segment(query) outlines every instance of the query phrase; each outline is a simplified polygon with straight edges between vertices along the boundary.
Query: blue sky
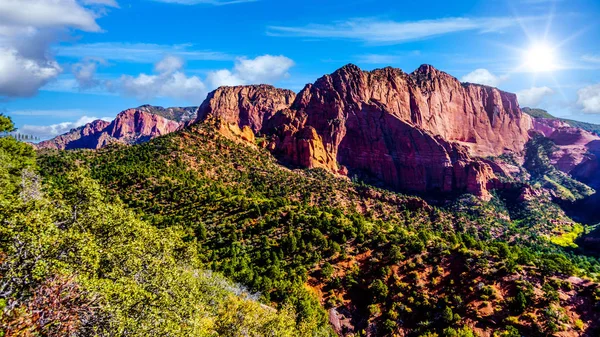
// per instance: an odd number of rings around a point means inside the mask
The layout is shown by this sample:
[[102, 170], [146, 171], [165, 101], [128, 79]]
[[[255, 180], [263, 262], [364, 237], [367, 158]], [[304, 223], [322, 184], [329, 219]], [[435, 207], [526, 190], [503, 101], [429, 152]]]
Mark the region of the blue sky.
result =
[[[411, 72], [421, 64], [430, 64], [462, 80], [492, 85], [518, 94], [522, 106], [530, 105], [545, 108], [555, 115], [600, 123], [600, 28], [597, 18], [600, 14], [600, 2], [592, 0], [549, 0], [423, 1], [328, 0], [295, 2], [276, 0], [237, 1], [218, 0], [1, 0], [0, 5], [0, 110], [12, 117], [21, 130], [45, 138], [96, 118], [111, 118], [124, 109], [146, 103], [167, 106], [199, 105], [209, 91], [220, 85], [267, 83], [298, 91], [307, 83], [348, 63], [353, 63], [368, 70], [390, 65]], [[541, 45], [542, 61], [531, 61], [532, 55], [538, 56]]]

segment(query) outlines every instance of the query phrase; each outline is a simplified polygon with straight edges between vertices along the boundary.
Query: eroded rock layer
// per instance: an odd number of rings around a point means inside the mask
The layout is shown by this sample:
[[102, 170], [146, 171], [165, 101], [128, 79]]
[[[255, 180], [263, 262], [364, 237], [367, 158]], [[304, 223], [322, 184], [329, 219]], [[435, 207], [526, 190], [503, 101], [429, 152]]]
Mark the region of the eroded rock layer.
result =
[[425, 64], [409, 75], [395, 68], [378, 69], [371, 72], [363, 71], [351, 64], [306, 86], [291, 103], [292, 93], [265, 86], [236, 87], [222, 88], [210, 94], [199, 110], [199, 121], [211, 113], [229, 123], [238, 123], [240, 127], [250, 126], [253, 131], [269, 136], [268, 148], [283, 161], [303, 167], [321, 167], [342, 174], [352, 171], [358, 171], [374, 176], [394, 188], [420, 192], [459, 192], [466, 191], [483, 196], [489, 195], [487, 189], [496, 184], [494, 173], [489, 165], [473, 157], [499, 155], [506, 152], [521, 152], [529, 138], [528, 132], [531, 128], [531, 118], [521, 112], [515, 95], [490, 87], [461, 83], [453, 77]]
[[279, 89], [269, 85], [252, 85], [246, 86], [221, 87], [211, 92], [199, 108], [195, 122], [200, 122], [210, 115], [221, 119], [225, 122], [238, 124], [240, 128], [248, 126], [256, 133], [260, 132], [264, 121], [272, 117], [274, 113], [291, 105], [294, 100], [296, 95], [293, 91], [284, 89]]

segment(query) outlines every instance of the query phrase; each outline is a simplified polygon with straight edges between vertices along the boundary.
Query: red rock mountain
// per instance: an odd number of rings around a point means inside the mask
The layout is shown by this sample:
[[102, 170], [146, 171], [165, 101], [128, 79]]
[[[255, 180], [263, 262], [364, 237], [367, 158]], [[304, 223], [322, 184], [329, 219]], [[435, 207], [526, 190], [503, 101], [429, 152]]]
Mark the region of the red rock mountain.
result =
[[112, 143], [130, 144], [134, 144], [147, 141], [150, 139], [176, 131], [181, 126], [180, 122], [174, 121], [149, 112], [145, 109], [129, 109], [119, 113], [113, 121], [109, 122], [98, 120], [81, 127], [74, 129], [67, 133], [46, 141], [41, 142], [36, 145], [38, 149], [57, 149], [61, 150], [82, 148], [93, 149], [97, 149]]
[[304, 167], [320, 167], [344, 174], [348, 170], [372, 175], [395, 188], [420, 192], [441, 191], [445, 192], [466, 191], [482, 196], [488, 196], [487, 189], [496, 185], [496, 179], [491, 166], [473, 157], [501, 154], [505, 152], [521, 152], [529, 138], [531, 118], [521, 112], [515, 95], [484, 86], [460, 83], [457, 79], [426, 64], [409, 75], [398, 69], [387, 68], [366, 72], [353, 65], [348, 65], [306, 86], [294, 99], [293, 93], [267, 86], [221, 88], [210, 94], [199, 110], [199, 121], [212, 114], [228, 123], [238, 123], [239, 127], [250, 126], [255, 132], [266, 135], [271, 140], [267, 147], [283, 161]]
[[54, 149], [59, 150], [79, 148], [89, 148], [87, 144], [98, 143], [98, 135], [111, 123], [103, 120], [97, 120], [83, 126], [73, 129], [67, 133], [58, 136], [50, 140], [43, 141], [35, 145], [39, 149]]
[[258, 133], [262, 130], [263, 122], [272, 117], [274, 113], [282, 109], [289, 107], [295, 99], [296, 95], [293, 91], [284, 89], [279, 89], [269, 85], [254, 85], [250, 86], [221, 87], [210, 93], [207, 98], [198, 109], [197, 116], [195, 122], [199, 122], [210, 116], [219, 117], [223, 122], [237, 124], [241, 128], [248, 126], [253, 132]]
[[550, 159], [552, 164], [560, 170], [571, 175], [578, 180], [583, 182], [595, 188], [600, 188], [600, 178], [597, 173], [600, 166], [600, 137], [592, 133], [579, 128], [573, 127], [561, 120], [548, 118], [533, 118], [533, 131], [540, 133], [553, 141], [556, 145], [556, 149]]
[[[49, 141], [40, 143], [39, 147], [64, 149], [77, 148], [98, 148], [114, 142], [134, 144], [174, 131], [185, 124], [202, 122], [211, 116], [229, 127], [219, 129], [235, 135], [244, 135], [245, 139], [254, 140], [252, 133], [266, 137], [265, 146], [282, 161], [292, 165], [310, 168], [323, 168], [339, 174], [363, 174], [374, 177], [393, 188], [418, 192], [469, 192], [485, 197], [489, 196], [488, 190], [499, 184], [490, 163], [478, 158], [499, 155], [507, 152], [522, 153], [532, 127], [532, 119], [521, 111], [515, 95], [490, 87], [459, 82], [456, 78], [425, 64], [411, 74], [392, 68], [364, 71], [353, 65], [347, 65], [307, 86], [299, 93], [264, 85], [222, 87], [210, 93], [194, 115], [195, 108], [164, 109], [147, 106], [123, 111], [112, 123], [95, 122]], [[178, 123], [160, 116], [185, 116]]]

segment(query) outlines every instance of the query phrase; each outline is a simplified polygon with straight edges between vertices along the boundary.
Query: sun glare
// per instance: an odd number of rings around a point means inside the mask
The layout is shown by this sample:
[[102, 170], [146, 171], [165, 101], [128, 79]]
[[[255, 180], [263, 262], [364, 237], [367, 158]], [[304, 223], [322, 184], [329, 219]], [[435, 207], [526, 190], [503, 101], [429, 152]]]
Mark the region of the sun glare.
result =
[[557, 69], [557, 64], [556, 53], [554, 49], [548, 45], [543, 43], [539, 43], [531, 46], [525, 53], [525, 66], [527, 70], [534, 72], [548, 72]]

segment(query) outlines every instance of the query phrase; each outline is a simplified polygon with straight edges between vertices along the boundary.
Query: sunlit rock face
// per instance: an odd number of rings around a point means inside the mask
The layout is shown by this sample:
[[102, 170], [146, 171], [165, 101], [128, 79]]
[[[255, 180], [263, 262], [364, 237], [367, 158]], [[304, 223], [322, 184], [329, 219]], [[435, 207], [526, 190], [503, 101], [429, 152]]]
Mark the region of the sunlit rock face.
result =
[[111, 123], [103, 120], [97, 120], [72, 130], [67, 133], [58, 136], [50, 140], [43, 141], [35, 145], [38, 149], [54, 149], [59, 150], [81, 148], [95, 148], [95, 144], [97, 144], [99, 134]]
[[490, 87], [460, 83], [457, 79], [426, 64], [409, 75], [398, 69], [387, 68], [366, 72], [353, 65], [348, 65], [306, 86], [291, 102], [292, 95], [271, 87], [259, 91], [255, 86], [220, 89], [210, 95], [200, 109], [199, 120], [210, 114], [217, 115], [229, 122], [238, 122], [240, 127], [248, 125], [256, 132], [269, 136], [268, 148], [284, 162], [303, 167], [321, 167], [337, 173], [360, 171], [375, 176], [393, 188], [421, 192], [453, 192], [466, 191], [485, 197], [489, 196], [487, 189], [495, 184], [496, 179], [491, 166], [473, 157], [497, 155], [507, 152], [521, 152], [529, 138], [532, 120], [521, 112], [515, 95]]
[[199, 108], [195, 122], [200, 122], [211, 116], [221, 119], [224, 123], [236, 123], [241, 128], [248, 126], [253, 132], [258, 133], [261, 131], [263, 123], [272, 117], [274, 113], [282, 109], [289, 107], [295, 99], [296, 95], [293, 91], [284, 89], [279, 89], [269, 85], [250, 85], [248, 86], [241, 86], [221, 87], [211, 92]]

